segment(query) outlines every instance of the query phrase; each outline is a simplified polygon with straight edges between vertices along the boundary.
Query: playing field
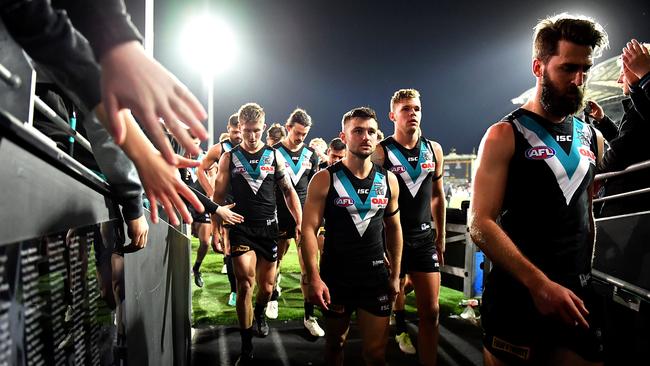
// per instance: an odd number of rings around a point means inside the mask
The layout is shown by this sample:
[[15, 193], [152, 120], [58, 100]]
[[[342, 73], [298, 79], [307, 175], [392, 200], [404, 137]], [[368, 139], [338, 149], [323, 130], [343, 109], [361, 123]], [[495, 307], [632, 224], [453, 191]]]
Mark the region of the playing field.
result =
[[[192, 277], [192, 301], [193, 325], [220, 324], [236, 324], [236, 316], [235, 307], [228, 306], [227, 302], [230, 291], [227, 275], [221, 273], [223, 265], [223, 256], [215, 253], [211, 249], [201, 265], [201, 270], [205, 284], [203, 288], [196, 287]], [[303, 299], [299, 286], [300, 272], [295, 245], [291, 245], [289, 250], [282, 263], [281, 295], [279, 299], [279, 320], [297, 320], [303, 318]], [[460, 314], [462, 308], [458, 306], [459, 301], [464, 298], [462, 292], [442, 287], [440, 297], [441, 316], [453, 313]], [[406, 311], [415, 313], [415, 298], [413, 293], [408, 295]], [[194, 262], [198, 242], [197, 238], [192, 238], [192, 265]]]

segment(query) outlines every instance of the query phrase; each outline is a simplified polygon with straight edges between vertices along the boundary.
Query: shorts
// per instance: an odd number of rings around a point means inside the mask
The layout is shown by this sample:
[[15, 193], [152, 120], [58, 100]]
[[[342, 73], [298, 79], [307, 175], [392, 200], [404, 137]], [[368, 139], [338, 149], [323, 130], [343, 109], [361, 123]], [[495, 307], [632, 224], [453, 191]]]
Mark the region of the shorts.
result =
[[438, 259], [438, 254], [435, 246], [433, 242], [434, 238], [434, 232], [430, 231], [426, 237], [417, 239], [404, 238], [400, 272], [400, 277], [404, 278], [407, 273], [412, 272], [421, 272], [425, 273], [440, 272], [440, 267]]
[[590, 326], [589, 329], [564, 324], [560, 319], [544, 316], [538, 312], [527, 289], [510, 277], [499, 273], [498, 284], [493, 272], [489, 278], [483, 297], [481, 309], [482, 324], [484, 331], [483, 345], [496, 357], [507, 364], [531, 364], [543, 363], [550, 353], [558, 348], [569, 349], [590, 362], [600, 362], [604, 359], [601, 322], [604, 306], [603, 302], [588, 284], [584, 287], [579, 284], [572, 286], [563, 284], [583, 300], [589, 312], [586, 318]]
[[[193, 222], [204, 223], [210, 224], [210, 214], [206, 212], [200, 213], [192, 206], [189, 202], [185, 201], [187, 209], [192, 217]], [[204, 195], [206, 194], [202, 186], [198, 182], [191, 183], [190, 186], [195, 189], [199, 192]]]
[[330, 295], [330, 299], [329, 310], [323, 310], [323, 315], [327, 317], [335, 317], [348, 316], [357, 309], [362, 309], [376, 316], [383, 317], [389, 317], [393, 306], [390, 300], [388, 270], [384, 267], [379, 269], [368, 269], [372, 272], [364, 272], [362, 276], [344, 275], [340, 273], [332, 275], [321, 273], [322, 278], [328, 287]]
[[286, 217], [288, 218], [283, 217], [279, 218], [278, 223], [279, 230], [278, 239], [283, 240], [296, 239], [296, 223], [292, 216]]
[[270, 262], [277, 262], [277, 253], [278, 249], [277, 242], [278, 232], [277, 219], [272, 219], [265, 222], [255, 223], [248, 222], [236, 225], [230, 227], [229, 234], [229, 238], [231, 246], [231, 256], [236, 257], [240, 256], [250, 251], [255, 251], [256, 255], [261, 257]]
[[204, 224], [210, 224], [211, 222], [210, 218], [210, 214], [206, 212], [200, 213], [199, 214], [193, 206], [189, 205], [187, 207], [192, 217], [193, 221], [194, 222]]

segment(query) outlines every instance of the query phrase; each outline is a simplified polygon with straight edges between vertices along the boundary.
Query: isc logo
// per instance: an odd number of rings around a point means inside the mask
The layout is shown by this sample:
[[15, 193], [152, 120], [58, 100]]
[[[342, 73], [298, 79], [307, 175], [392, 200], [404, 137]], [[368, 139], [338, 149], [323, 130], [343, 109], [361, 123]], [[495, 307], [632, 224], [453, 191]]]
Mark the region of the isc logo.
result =
[[354, 203], [355, 203], [353, 199], [349, 197], [339, 197], [335, 199], [335, 205], [339, 207], [346, 207], [354, 205]]
[[265, 166], [261, 166], [260, 169], [262, 171], [266, 171], [271, 173], [274, 172], [275, 167], [271, 165], [270, 166], [264, 165]]
[[555, 150], [552, 148], [544, 146], [536, 146], [526, 150], [525, 154], [526, 158], [534, 160], [543, 160], [551, 158], [556, 154]]
[[395, 165], [397, 166], [392, 166], [389, 170], [394, 173], [396, 174], [400, 174], [404, 172], [405, 170], [405, 168], [404, 167], [400, 165]]
[[387, 205], [388, 203], [388, 198], [384, 198], [374, 197], [371, 199], [371, 203], [377, 205]]
[[431, 170], [435, 170], [436, 164], [433, 162], [430, 162], [426, 163], [422, 163], [421, 166], [422, 169]]
[[571, 142], [572, 140], [572, 136], [568, 135], [560, 135], [556, 136], [556, 141], [561, 142]]
[[420, 158], [418, 157], [409, 157], [406, 159], [410, 162], [412, 161], [416, 161]]
[[252, 164], [258, 164], [259, 162], [259, 160], [255, 159], [249, 160], [249, 163]]
[[365, 189], [361, 188], [363, 189], [357, 189], [357, 193], [360, 194], [369, 194], [369, 189]]

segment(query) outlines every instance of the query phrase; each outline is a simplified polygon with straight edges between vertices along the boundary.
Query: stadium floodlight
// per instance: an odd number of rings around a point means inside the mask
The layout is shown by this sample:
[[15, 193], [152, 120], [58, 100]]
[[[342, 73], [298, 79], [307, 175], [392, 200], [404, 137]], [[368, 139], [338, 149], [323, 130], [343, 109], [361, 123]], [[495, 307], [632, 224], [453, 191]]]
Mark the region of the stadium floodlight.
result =
[[208, 94], [208, 124], [209, 146], [213, 146], [214, 140], [214, 81], [215, 75], [224, 71], [230, 66], [235, 58], [237, 50], [235, 38], [233, 33], [226, 23], [206, 12], [189, 20], [182, 32], [181, 43], [182, 54], [190, 66], [200, 74], [207, 88]]

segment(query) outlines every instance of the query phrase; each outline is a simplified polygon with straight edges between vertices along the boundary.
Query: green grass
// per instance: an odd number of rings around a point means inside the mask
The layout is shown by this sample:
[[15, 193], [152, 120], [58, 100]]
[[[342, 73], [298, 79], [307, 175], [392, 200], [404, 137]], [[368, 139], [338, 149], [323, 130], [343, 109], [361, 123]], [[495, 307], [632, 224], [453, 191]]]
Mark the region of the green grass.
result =
[[[210, 249], [201, 266], [204, 282], [204, 288], [197, 288], [192, 280], [192, 303], [193, 321], [195, 326], [223, 324], [237, 324], [237, 318], [235, 308], [227, 305], [230, 288], [226, 274], [220, 274], [223, 266], [223, 256], [215, 253]], [[299, 287], [300, 271], [296, 249], [295, 245], [291, 244], [288, 252], [283, 259], [281, 271], [282, 277], [280, 285], [282, 293], [279, 299], [279, 320], [298, 320], [303, 318], [303, 298]], [[445, 316], [451, 314], [460, 314], [463, 309], [457, 305], [464, 297], [461, 292], [441, 286], [440, 301], [441, 314]], [[406, 312], [411, 313], [416, 313], [414, 293], [412, 293], [407, 296]], [[192, 264], [194, 263], [198, 242], [197, 238], [192, 238]]]

